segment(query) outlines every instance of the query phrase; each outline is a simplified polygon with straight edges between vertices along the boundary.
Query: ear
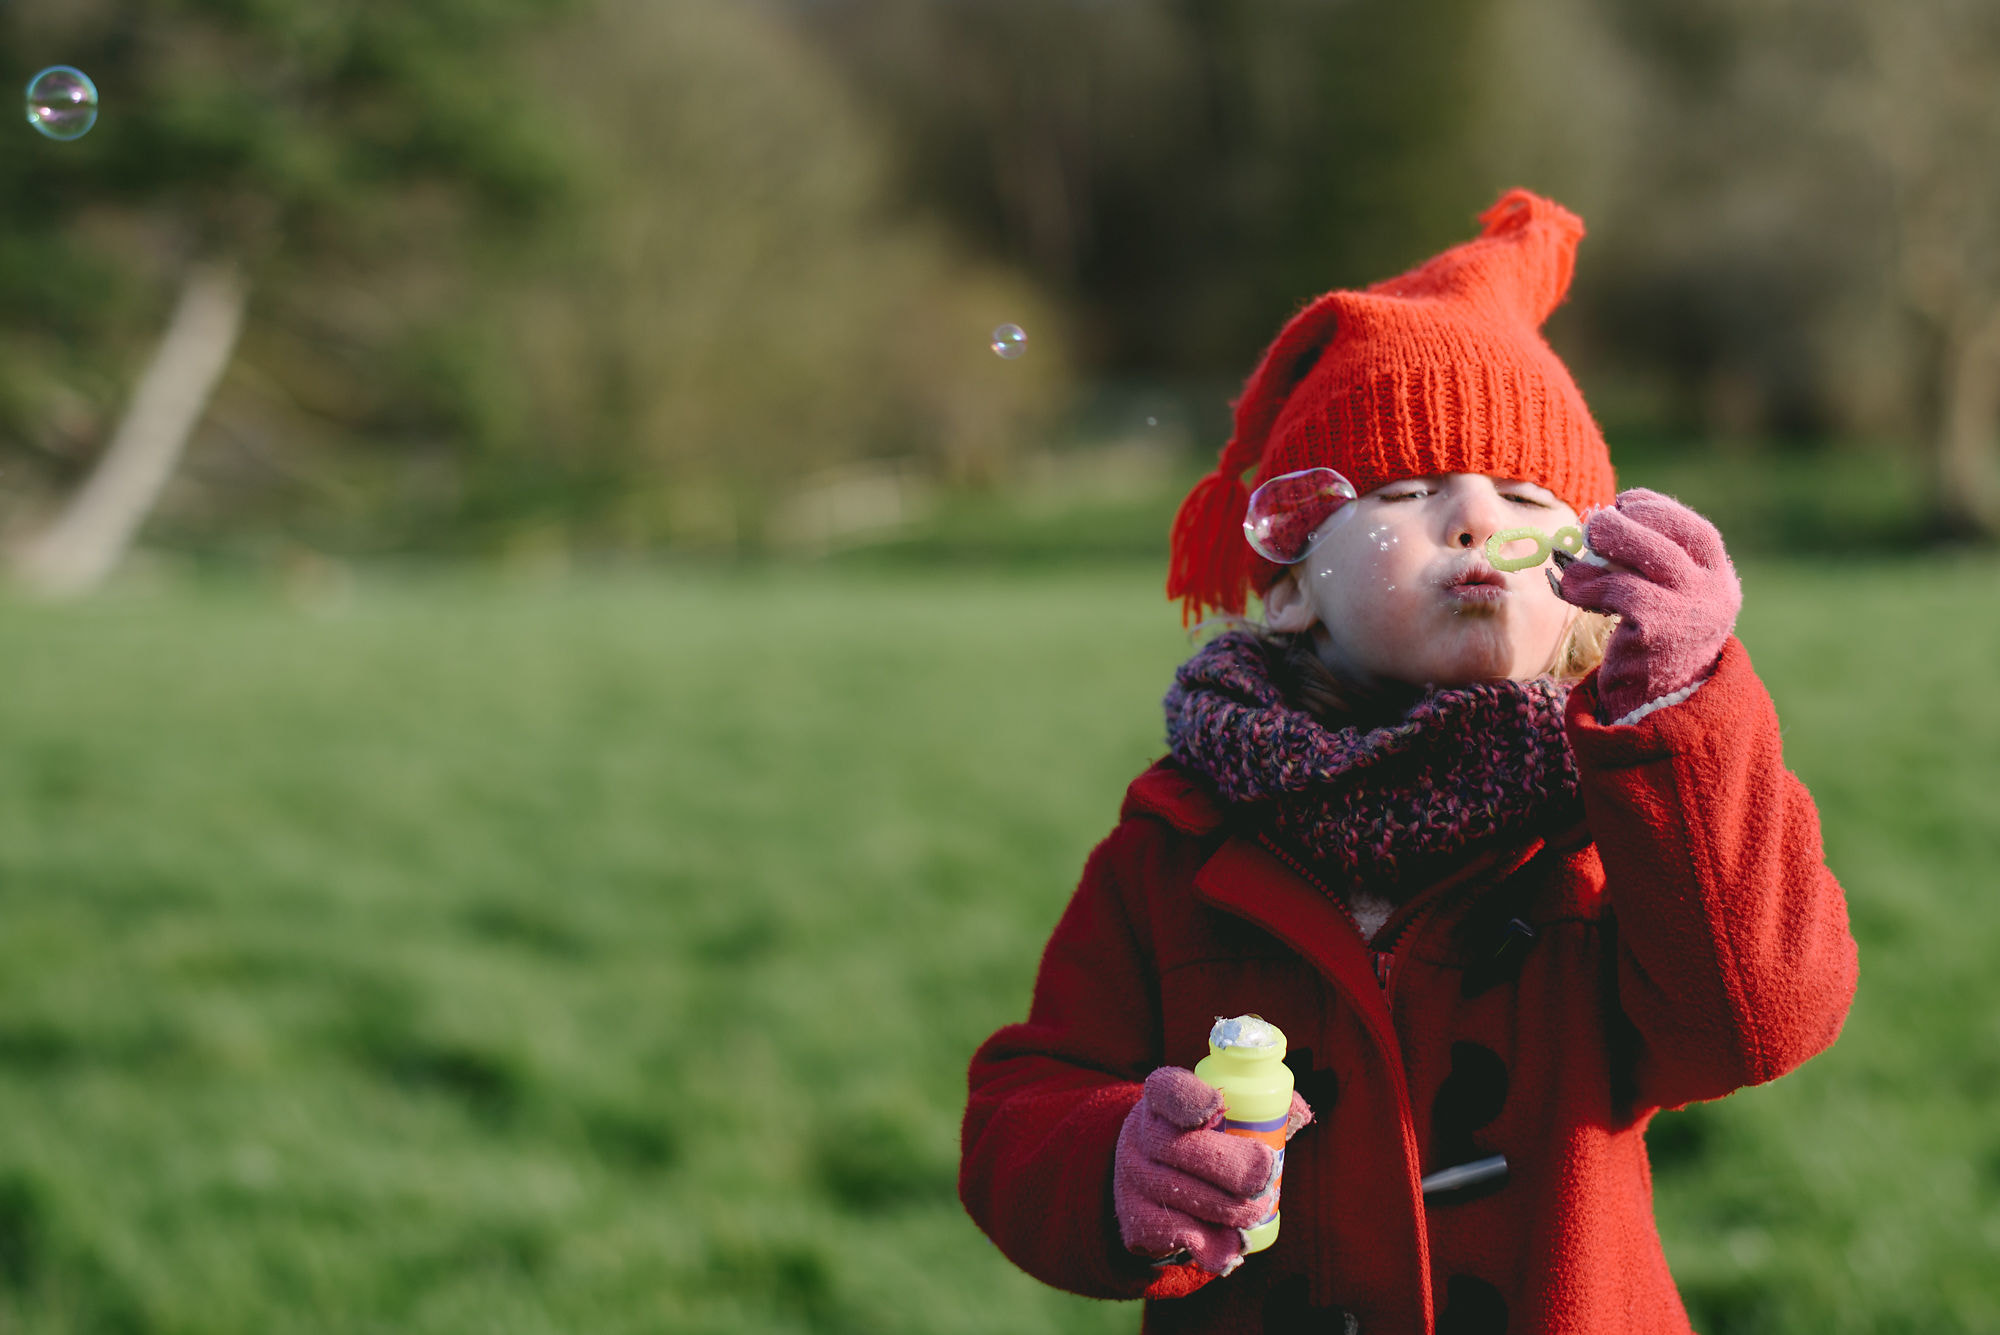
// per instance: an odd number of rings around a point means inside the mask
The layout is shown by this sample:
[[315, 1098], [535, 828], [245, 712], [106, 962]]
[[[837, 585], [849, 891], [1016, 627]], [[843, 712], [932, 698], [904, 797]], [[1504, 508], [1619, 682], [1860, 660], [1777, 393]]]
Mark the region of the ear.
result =
[[1292, 570], [1286, 570], [1263, 595], [1265, 622], [1272, 630], [1289, 633], [1304, 632], [1317, 623], [1317, 614], [1309, 598]]

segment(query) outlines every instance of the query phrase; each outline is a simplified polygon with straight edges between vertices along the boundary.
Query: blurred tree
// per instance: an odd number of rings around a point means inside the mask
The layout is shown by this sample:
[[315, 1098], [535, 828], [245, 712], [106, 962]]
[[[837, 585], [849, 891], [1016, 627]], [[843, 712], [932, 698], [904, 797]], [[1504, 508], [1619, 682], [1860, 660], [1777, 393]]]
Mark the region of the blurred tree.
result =
[[971, 4], [939, 0], [791, 0], [800, 21], [840, 58], [900, 137], [904, 191], [945, 209], [956, 227], [1077, 302], [1085, 360], [1098, 372], [1240, 377], [1292, 309], [1333, 284], [1370, 282], [1461, 236], [1495, 185], [1478, 177], [1469, 155], [1468, 120], [1492, 0], [1411, 0], [1346, 4], [1293, 0], [1246, 6], [1222, 0], [1032, 0]]
[[[1923, 398], [1937, 523], [1948, 536], [2000, 540], [2000, 171], [2000, 9], [1985, 0], [1915, 0], [1886, 10], [1861, 0], [1850, 0], [1830, 58], [1793, 75], [1807, 83], [1842, 149], [1854, 153], [1886, 205], [1894, 298], [1915, 328], [1917, 387]], [[1766, 21], [1799, 21], [1799, 6], [1794, 3]]]
[[[894, 205], [888, 147], [820, 53], [759, 6], [660, 5], [646, 0], [611, 0], [540, 53], [539, 76], [547, 87], [588, 89], [558, 114], [592, 205], [566, 218], [560, 242], [528, 273], [509, 324], [533, 342], [528, 372], [557, 411], [550, 429], [593, 444], [624, 479], [605, 519], [623, 540], [783, 541], [771, 527], [790, 493], [855, 460], [916, 460], [933, 473], [968, 483], [999, 477], [1059, 409], [1068, 367], [1062, 323], [1050, 302], [996, 265], [971, 262], [945, 229]], [[1026, 355], [1003, 361], [988, 348], [993, 329], [1005, 322], [1030, 331]]]
[[1593, 259], [1605, 272], [1583, 292], [1587, 318], [1609, 353], [1598, 360], [1665, 368], [1676, 383], [1667, 412], [1676, 425], [1722, 435], [1880, 433], [1919, 440], [1932, 482], [1932, 524], [1941, 536], [2000, 538], [2000, 174], [2000, 9], [1974, 0], [1919, 0], [1888, 8], [1860, 0], [1627, 0], [1606, 8], [1562, 0], [1505, 0], [1503, 28], [1515, 34], [1494, 69], [1492, 158], [1515, 165], [1534, 160], [1578, 186], [1593, 225]]
[[53, 523], [20, 546], [15, 553], [17, 570], [30, 586], [49, 594], [68, 595], [92, 591], [117, 565], [171, 477], [184, 448], [234, 350], [248, 295], [236, 264], [222, 258], [189, 266], [177, 307], [117, 429], [89, 477]]
[[[1050, 417], [1064, 384], [1061, 322], [1028, 286], [994, 266], [967, 265], [943, 230], [890, 206], [885, 156], [824, 61], [763, 7], [655, 5], [628, 0], [381, 0], [331, 7], [216, 0], [0, 10], [0, 45], [35, 62], [78, 64], [99, 81], [105, 113], [85, 139], [45, 143], [25, 128], [0, 163], [0, 441], [11, 455], [15, 498], [75, 497], [28, 558], [51, 582], [104, 568], [166, 482], [165, 528], [205, 545], [244, 546], [270, 531], [339, 550], [503, 547], [520, 542], [754, 541], [783, 496], [818, 471], [858, 457], [919, 456], [956, 477], [992, 476]], [[1004, 363], [985, 348], [992, 328], [1009, 320], [1031, 328], [1029, 356]], [[170, 484], [174, 452], [197, 417], [203, 434]], [[10, 529], [41, 526], [17, 498]], [[232, 356], [229, 310], [248, 307]], [[107, 416], [122, 400], [132, 407], [116, 432]], [[121, 384], [150, 362], [133, 396]], [[97, 448], [107, 435], [140, 451]], [[199, 382], [220, 372], [212, 402]]]
[[24, 133], [0, 163], [8, 245], [0, 255], [0, 310], [6, 311], [15, 361], [8, 376], [7, 413], [17, 439], [36, 440], [37, 408], [84, 367], [98, 380], [123, 358], [107, 354], [153, 285], [180, 288], [181, 297], [112, 441], [68, 510], [18, 551], [20, 573], [52, 592], [87, 590], [113, 567], [162, 490], [233, 349], [253, 290], [398, 254], [418, 227], [439, 226], [456, 235], [493, 220], [520, 221], [541, 212], [562, 190], [561, 163], [498, 55], [520, 33], [548, 20], [561, 0], [437, 0], [333, 7], [188, 0], [172, 4], [120, 3], [9, 7], [0, 13], [0, 44], [16, 56], [82, 66], [99, 84], [106, 111], [93, 133], [74, 143], [37, 142]]
[[1427, 0], [1414, 4], [1136, 0], [1111, 6], [1086, 0], [789, 0], [793, 12], [850, 70], [901, 135], [904, 190], [943, 208], [962, 231], [1025, 266], [1078, 306], [1086, 363], [1099, 374], [1238, 375], [1286, 309], [1329, 284], [1367, 282], [1463, 234], [1468, 214], [1500, 187], [1524, 183], [1572, 202], [1592, 223], [1588, 277], [1550, 329], [1615, 424], [1733, 440], [1896, 434], [1924, 441], [1939, 532], [1991, 535], [2000, 521], [2000, 320], [2000, 179], [1989, 168], [2000, 155], [2000, 10], [1976, 0], [1926, 0], [1890, 8], [1859, 0]]

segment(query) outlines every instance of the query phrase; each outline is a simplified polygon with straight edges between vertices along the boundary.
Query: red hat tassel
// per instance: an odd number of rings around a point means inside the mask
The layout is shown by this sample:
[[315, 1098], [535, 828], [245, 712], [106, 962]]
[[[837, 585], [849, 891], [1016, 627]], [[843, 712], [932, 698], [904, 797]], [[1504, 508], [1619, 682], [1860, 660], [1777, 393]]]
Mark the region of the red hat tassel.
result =
[[1222, 451], [1215, 472], [1199, 481], [1182, 503], [1172, 527], [1167, 595], [1182, 602], [1183, 625], [1189, 625], [1207, 606], [1240, 616], [1246, 608], [1248, 591], [1262, 562], [1242, 532], [1251, 496], [1241, 476], [1257, 466], [1264, 452], [1266, 440], [1285, 400], [1329, 337], [1346, 294], [1335, 292], [1318, 298], [1287, 323], [1252, 375], [1235, 407], [1235, 431]]
[[1191, 624], [1207, 606], [1235, 614], [1243, 613], [1255, 555], [1241, 531], [1249, 500], [1249, 491], [1239, 476], [1222, 471], [1203, 477], [1184, 500], [1172, 525], [1167, 596], [1181, 601], [1183, 625]]

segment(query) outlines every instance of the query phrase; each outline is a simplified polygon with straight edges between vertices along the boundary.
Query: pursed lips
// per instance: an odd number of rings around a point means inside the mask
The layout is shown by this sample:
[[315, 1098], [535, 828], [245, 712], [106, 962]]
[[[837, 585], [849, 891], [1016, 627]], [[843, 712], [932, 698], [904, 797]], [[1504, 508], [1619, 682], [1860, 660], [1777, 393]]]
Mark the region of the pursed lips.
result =
[[1505, 577], [1483, 561], [1473, 561], [1448, 572], [1440, 582], [1441, 587], [1448, 598], [1461, 606], [1490, 604], [1502, 601], [1507, 597], [1509, 590]]

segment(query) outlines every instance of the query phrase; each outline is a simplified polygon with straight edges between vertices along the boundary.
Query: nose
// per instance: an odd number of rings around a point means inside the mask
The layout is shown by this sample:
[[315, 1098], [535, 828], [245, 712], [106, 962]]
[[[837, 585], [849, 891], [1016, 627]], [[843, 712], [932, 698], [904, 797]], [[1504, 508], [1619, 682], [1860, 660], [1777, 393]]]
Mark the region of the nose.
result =
[[1467, 484], [1456, 489], [1456, 503], [1448, 513], [1448, 545], [1464, 548], [1481, 547], [1491, 535], [1502, 527], [1506, 517], [1504, 508], [1493, 486], [1482, 479], [1478, 481], [1467, 480]]

